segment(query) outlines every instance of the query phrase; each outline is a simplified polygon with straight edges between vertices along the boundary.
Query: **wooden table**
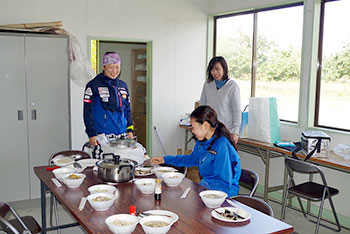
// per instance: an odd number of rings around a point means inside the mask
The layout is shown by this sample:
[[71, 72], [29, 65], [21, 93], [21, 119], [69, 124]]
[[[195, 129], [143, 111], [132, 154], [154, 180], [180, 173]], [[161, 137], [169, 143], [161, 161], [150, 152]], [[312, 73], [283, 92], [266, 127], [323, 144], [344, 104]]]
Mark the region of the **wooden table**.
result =
[[[100, 212], [94, 210], [87, 201], [84, 211], [79, 211], [78, 208], [81, 198], [89, 194], [87, 190], [89, 186], [102, 183], [91, 168], [86, 169], [84, 172], [87, 176], [80, 188], [70, 189], [64, 185], [59, 188], [55, 186], [51, 180], [54, 176], [52, 172], [46, 170], [44, 165], [33, 169], [41, 182], [42, 225], [43, 233], [46, 233], [46, 204], [45, 191], [47, 187], [71, 214], [82, 227], [89, 233], [111, 233], [106, 225], [104, 221], [108, 216], [119, 213], [129, 213], [129, 205], [135, 205], [138, 212], [154, 209], [159, 209], [168, 210], [174, 212], [179, 216], [179, 220], [170, 229], [169, 233], [257, 233], [261, 234], [266, 233], [293, 233], [293, 228], [292, 226], [235, 201], [234, 202], [251, 213], [251, 219], [244, 223], [224, 223], [213, 218], [210, 215], [212, 209], [206, 207], [198, 195], [205, 188], [185, 178], [179, 187], [167, 187], [163, 182], [162, 191], [162, 199], [159, 204], [155, 202], [153, 194], [149, 195], [144, 195], [139, 192], [133, 182], [130, 182], [116, 185], [119, 195], [114, 204], [108, 211]], [[179, 198], [187, 187], [191, 187], [191, 190], [186, 199]], [[134, 233], [144, 233], [141, 226], [137, 225]], [[230, 206], [226, 202], [221, 206]]]

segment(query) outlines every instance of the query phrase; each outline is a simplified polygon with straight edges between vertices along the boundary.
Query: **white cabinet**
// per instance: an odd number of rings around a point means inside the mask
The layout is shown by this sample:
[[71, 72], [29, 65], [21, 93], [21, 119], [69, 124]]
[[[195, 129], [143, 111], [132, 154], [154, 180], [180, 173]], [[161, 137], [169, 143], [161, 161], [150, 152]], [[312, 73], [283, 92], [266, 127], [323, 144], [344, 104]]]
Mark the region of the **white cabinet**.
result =
[[0, 146], [1, 151], [0, 174], [0, 201], [12, 201], [38, 198], [40, 191], [39, 181], [33, 171], [33, 166], [46, 165], [51, 154], [58, 151], [70, 149], [70, 129], [69, 98], [69, 70], [67, 48], [67, 38], [63, 36], [28, 34], [0, 33], [0, 94], [1, 104], [0, 125], [1, 129]]

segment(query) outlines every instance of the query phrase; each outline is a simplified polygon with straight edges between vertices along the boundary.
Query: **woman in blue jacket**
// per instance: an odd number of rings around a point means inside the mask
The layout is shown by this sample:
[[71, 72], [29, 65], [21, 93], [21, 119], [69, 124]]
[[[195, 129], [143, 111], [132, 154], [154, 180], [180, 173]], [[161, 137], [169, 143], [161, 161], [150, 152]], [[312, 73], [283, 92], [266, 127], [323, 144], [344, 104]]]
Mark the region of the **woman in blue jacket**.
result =
[[197, 166], [202, 177], [200, 184], [203, 186], [213, 190], [220, 190], [227, 193], [230, 196], [237, 195], [239, 190], [239, 185], [238, 185], [241, 172], [240, 159], [234, 147], [233, 139], [231, 134], [224, 124], [218, 121], [216, 112], [210, 106], [200, 106], [192, 112], [191, 117], [192, 132], [197, 139], [193, 152], [189, 155], [183, 155], [159, 157], [154, 157], [150, 160], [152, 164], [169, 164], [181, 167], [190, 167]]

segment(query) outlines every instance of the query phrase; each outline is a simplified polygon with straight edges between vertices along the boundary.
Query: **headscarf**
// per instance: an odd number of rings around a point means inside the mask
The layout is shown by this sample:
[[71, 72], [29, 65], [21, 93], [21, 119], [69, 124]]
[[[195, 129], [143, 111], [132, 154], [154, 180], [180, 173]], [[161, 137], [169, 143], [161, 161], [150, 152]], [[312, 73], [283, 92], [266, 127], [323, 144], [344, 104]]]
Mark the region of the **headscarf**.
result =
[[103, 66], [104, 66], [108, 64], [121, 64], [121, 59], [119, 55], [120, 54], [118, 54], [114, 52], [106, 52], [103, 57]]

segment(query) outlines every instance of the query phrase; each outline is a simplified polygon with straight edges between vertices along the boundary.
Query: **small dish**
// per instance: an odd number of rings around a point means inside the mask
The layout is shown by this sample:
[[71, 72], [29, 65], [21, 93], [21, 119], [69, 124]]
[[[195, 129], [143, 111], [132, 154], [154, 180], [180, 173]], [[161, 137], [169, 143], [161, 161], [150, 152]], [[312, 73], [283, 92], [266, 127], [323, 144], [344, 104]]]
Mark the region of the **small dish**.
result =
[[[243, 222], [248, 220], [251, 218], [251, 214], [247, 211], [241, 208], [235, 207], [222, 207], [215, 209], [211, 212], [211, 216], [215, 218], [216, 219], [226, 222], [230, 222], [234, 223]], [[233, 212], [244, 218], [231, 219], [219, 214], [220, 213], [224, 213], [226, 209], [227, 211], [232, 212]]]
[[74, 158], [70, 157], [57, 157], [52, 160], [52, 161], [56, 166], [63, 167], [74, 163]]
[[154, 174], [153, 167], [136, 167], [135, 170], [135, 176], [147, 176], [152, 175]]
[[90, 158], [92, 159], [83, 159], [76, 161], [84, 167], [94, 167], [99, 160], [98, 159], [94, 159]]

